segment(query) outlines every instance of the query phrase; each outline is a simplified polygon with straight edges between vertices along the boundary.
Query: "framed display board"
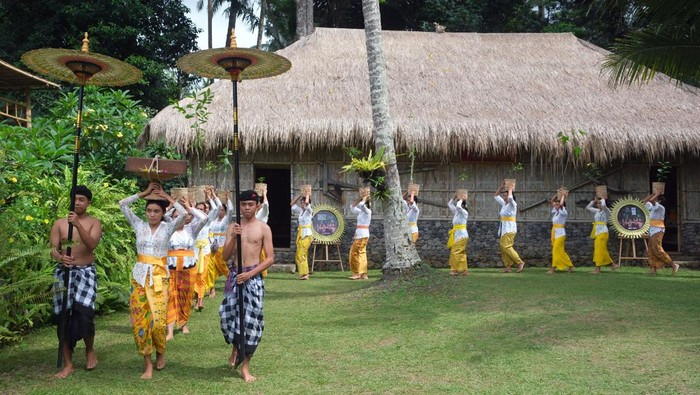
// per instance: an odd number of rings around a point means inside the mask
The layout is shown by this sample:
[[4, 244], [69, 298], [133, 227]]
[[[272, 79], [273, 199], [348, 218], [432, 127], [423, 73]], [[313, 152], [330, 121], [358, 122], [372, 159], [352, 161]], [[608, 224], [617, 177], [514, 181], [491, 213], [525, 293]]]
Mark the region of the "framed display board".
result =
[[345, 227], [344, 219], [342, 213], [335, 207], [328, 205], [318, 205], [313, 208], [312, 225], [312, 232], [315, 243], [316, 242], [324, 244], [333, 244], [339, 242], [343, 235]]
[[650, 215], [649, 211], [640, 200], [630, 197], [616, 201], [613, 205], [610, 221], [620, 237], [627, 238], [638, 238], [642, 237], [648, 232], [650, 225]]

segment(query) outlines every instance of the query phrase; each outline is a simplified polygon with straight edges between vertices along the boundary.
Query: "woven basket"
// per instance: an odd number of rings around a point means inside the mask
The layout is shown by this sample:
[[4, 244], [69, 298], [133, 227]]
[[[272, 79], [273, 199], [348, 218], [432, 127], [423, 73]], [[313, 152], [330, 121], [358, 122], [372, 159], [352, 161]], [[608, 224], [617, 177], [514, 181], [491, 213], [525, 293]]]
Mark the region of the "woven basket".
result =
[[413, 194], [417, 196], [420, 190], [420, 186], [417, 184], [413, 183], [409, 183], [407, 189], [408, 194], [414, 193]]
[[267, 192], [267, 184], [265, 183], [255, 183], [254, 185], [254, 189], [256, 193], [262, 196], [263, 195]]
[[665, 182], [652, 182], [652, 191], [658, 195], [660, 195], [664, 194], [665, 190]]
[[305, 184], [300, 186], [300, 192], [302, 196], [310, 195], [311, 194], [312, 186], [308, 184]]
[[597, 198], [600, 199], [607, 199], [608, 196], [607, 191], [607, 186], [605, 185], [599, 185], [595, 187], [596, 195]]
[[504, 180], [504, 184], [506, 189], [510, 189], [515, 190], [516, 183], [516, 179], [511, 179], [507, 178], [505, 179]]
[[567, 188], [563, 187], [562, 187], [558, 189], [557, 192], [556, 196], [557, 200], [560, 200], [562, 196], [568, 197], [569, 191]]
[[180, 197], [183, 197], [188, 198], [188, 188], [176, 187], [172, 187], [174, 188], [171, 188], [170, 194], [173, 198], [173, 199], [177, 201]]
[[370, 187], [360, 187], [358, 193], [359, 191], [359, 196], [362, 198], [369, 196], [370, 192]]
[[466, 201], [468, 198], [468, 190], [466, 189], [457, 189], [455, 193], [457, 200], [461, 200]]

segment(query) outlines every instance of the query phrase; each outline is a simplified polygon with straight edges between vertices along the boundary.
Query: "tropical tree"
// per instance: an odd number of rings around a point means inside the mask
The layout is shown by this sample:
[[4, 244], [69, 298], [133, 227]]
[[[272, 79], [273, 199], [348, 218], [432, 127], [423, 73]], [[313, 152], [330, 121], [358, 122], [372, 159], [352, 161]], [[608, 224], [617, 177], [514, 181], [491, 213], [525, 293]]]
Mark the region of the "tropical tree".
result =
[[187, 15], [187, 9], [180, 0], [144, 0], [100, 1], [66, 0], [47, 6], [45, 1], [38, 0], [0, 1], [0, 36], [9, 38], [0, 47], [0, 58], [18, 65], [22, 54], [29, 50], [40, 48], [80, 48], [83, 32], [90, 32], [90, 50], [124, 60], [142, 70], [145, 75], [142, 83], [131, 86], [130, 91], [141, 103], [151, 108], [158, 110], [168, 105], [168, 99], [179, 97], [181, 89], [188, 85], [192, 78], [176, 71], [175, 63], [178, 58], [197, 49], [197, 29]]
[[[213, 47], [213, 0], [207, 0], [207, 23], [208, 45], [208, 49], [212, 49]], [[198, 11], [202, 10], [204, 6], [204, 0], [198, 0], [196, 7]]]
[[[700, 86], [700, 35], [697, 30], [700, 25], [700, 3], [696, 0], [637, 0], [631, 18], [648, 21], [647, 26], [633, 31], [617, 41], [612, 48], [612, 54], [608, 55], [603, 67], [610, 72], [612, 84], [632, 84], [636, 82], [649, 82], [659, 71], [678, 81]], [[623, 5], [630, 1], [618, 0], [600, 1], [600, 6], [608, 8]]]
[[420, 260], [414, 245], [410, 240], [410, 233], [406, 216], [402, 209], [401, 198], [401, 188], [395, 152], [393, 123], [389, 113], [389, 99], [386, 63], [384, 58], [381, 31], [381, 21], [378, 0], [362, 0], [365, 23], [366, 45], [369, 73], [370, 93], [373, 123], [373, 134], [375, 150], [379, 151], [383, 149], [385, 153], [386, 171], [385, 183], [389, 192], [383, 203], [386, 260], [383, 269], [385, 277], [389, 278], [411, 273]]

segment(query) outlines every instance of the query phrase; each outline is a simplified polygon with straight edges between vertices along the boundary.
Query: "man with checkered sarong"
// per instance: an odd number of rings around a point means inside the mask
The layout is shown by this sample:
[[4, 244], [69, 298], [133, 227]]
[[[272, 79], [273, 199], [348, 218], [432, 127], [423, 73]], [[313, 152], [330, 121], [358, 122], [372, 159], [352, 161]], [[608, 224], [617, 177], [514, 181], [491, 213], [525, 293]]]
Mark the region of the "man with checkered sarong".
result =
[[[54, 223], [50, 233], [51, 257], [59, 263], [54, 273], [54, 287], [53, 291], [54, 313], [59, 317], [62, 313], [65, 290], [63, 280], [64, 269], [69, 271], [69, 284], [67, 292], [66, 311], [68, 319], [63, 330], [64, 337], [62, 343], [63, 369], [54, 376], [58, 378], [67, 378], [73, 371], [72, 355], [77, 342], [82, 339], [86, 346], [86, 366], [88, 370], [94, 369], [98, 363], [94, 348], [94, 307], [97, 294], [97, 288], [94, 251], [102, 236], [101, 222], [86, 213], [92, 199], [92, 192], [85, 185], [77, 185], [74, 190], [75, 207], [66, 218], [60, 218]], [[73, 225], [72, 240], [68, 241], [69, 223]], [[60, 337], [62, 332], [59, 326], [58, 331]], [[67, 253], [68, 246], [71, 251]]]
[[[253, 382], [256, 378], [250, 374], [249, 363], [262, 337], [264, 327], [263, 312], [264, 285], [261, 273], [272, 265], [274, 261], [274, 254], [271, 231], [268, 225], [254, 217], [259, 204], [259, 197], [257, 193], [249, 190], [240, 193], [240, 203], [241, 223], [232, 223], [227, 229], [225, 242], [222, 253], [223, 258], [226, 262], [232, 257], [237, 257], [237, 249], [241, 247], [242, 269], [241, 273], [237, 273], [237, 263], [230, 269], [225, 288], [225, 295], [219, 310], [221, 321], [221, 328], [225, 341], [229, 344], [233, 344], [233, 349], [229, 357], [229, 364], [236, 367], [241, 363], [241, 376], [247, 382]], [[244, 314], [244, 324], [243, 339], [241, 337], [238, 287], [242, 287]], [[239, 341], [244, 343], [245, 355], [238, 356]], [[260, 262], [260, 254], [264, 249], [265, 259]], [[237, 244], [240, 235], [241, 246]]]

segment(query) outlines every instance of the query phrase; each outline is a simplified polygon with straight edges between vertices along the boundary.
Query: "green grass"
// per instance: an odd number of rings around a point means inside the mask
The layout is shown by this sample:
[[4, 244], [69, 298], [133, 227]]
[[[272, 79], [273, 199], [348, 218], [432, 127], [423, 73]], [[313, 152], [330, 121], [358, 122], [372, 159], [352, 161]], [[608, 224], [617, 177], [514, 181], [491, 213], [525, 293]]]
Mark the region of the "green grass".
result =
[[259, 381], [247, 385], [225, 364], [230, 351], [220, 332], [217, 311], [222, 291], [199, 313], [192, 313], [190, 335], [179, 334], [168, 344], [166, 369], [155, 373], [150, 383], [139, 380], [143, 365], [131, 336], [128, 314], [122, 313], [98, 318], [96, 347], [100, 364], [94, 372], [84, 371], [84, 346], [80, 343], [75, 353], [76, 372], [66, 380], [54, 380], [57, 339], [53, 328], [38, 329], [18, 345], [0, 351], [0, 393], [37, 393], [104, 394], [137, 393], [208, 394], [230, 393], [297, 394], [365, 394], [476, 393], [575, 394], [700, 393], [700, 272], [682, 270], [677, 277], [671, 277], [669, 268], [654, 278], [643, 274], [643, 268], [626, 268], [593, 276], [586, 267], [572, 274], [545, 275], [545, 269], [531, 268], [520, 274], [503, 274], [494, 269], [474, 269], [470, 277], [450, 277], [445, 270], [431, 271], [423, 277], [387, 284], [376, 281], [380, 273], [370, 272], [371, 281], [348, 281], [346, 272], [316, 272], [310, 281], [300, 282], [292, 274], [272, 273], [266, 281], [266, 330], [250, 368]]

